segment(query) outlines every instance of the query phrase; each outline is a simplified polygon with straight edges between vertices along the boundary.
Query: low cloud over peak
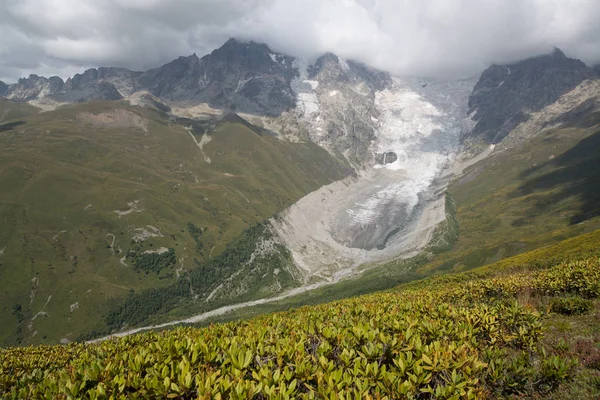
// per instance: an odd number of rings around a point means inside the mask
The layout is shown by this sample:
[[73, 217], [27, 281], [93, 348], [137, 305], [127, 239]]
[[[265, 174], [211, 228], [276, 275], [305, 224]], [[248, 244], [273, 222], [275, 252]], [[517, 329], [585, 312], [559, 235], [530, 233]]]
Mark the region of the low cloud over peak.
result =
[[267, 43], [275, 50], [302, 58], [313, 59], [324, 52], [333, 52], [345, 58], [355, 59], [398, 75], [450, 77], [472, 76], [490, 64], [508, 62], [552, 51], [553, 47], [560, 47], [568, 56], [579, 58], [590, 65], [600, 63], [600, 3], [596, 0], [404, 0], [183, 0], [175, 2], [165, 0], [0, 0], [0, 79], [11, 82], [30, 73], [67, 77], [88, 67], [106, 65], [142, 70], [159, 66], [181, 55], [196, 53], [202, 55], [221, 45], [230, 37]]

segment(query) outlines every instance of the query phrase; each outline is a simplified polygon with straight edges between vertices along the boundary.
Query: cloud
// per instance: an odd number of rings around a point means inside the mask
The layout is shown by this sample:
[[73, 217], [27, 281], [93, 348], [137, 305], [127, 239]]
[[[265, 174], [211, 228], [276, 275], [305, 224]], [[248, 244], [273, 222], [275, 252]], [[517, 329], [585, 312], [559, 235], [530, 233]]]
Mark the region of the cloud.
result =
[[402, 75], [455, 77], [475, 75], [492, 62], [506, 62], [551, 51], [552, 46], [559, 46], [569, 55], [594, 65], [600, 61], [600, 1], [594, 0], [253, 0], [0, 0], [0, 79], [12, 81], [29, 73], [65, 75], [92, 66], [108, 65], [140, 70], [156, 67], [177, 57], [195, 52], [202, 55], [219, 46], [230, 36], [265, 42], [278, 51], [309, 59], [328, 51]]

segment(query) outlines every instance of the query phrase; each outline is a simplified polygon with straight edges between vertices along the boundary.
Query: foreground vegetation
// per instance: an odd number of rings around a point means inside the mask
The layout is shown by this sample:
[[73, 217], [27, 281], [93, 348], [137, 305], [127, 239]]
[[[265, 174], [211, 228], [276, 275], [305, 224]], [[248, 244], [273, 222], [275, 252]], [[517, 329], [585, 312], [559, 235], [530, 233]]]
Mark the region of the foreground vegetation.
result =
[[477, 269], [471, 272], [432, 278], [404, 285], [394, 290], [261, 317], [251, 321], [146, 333], [96, 344], [74, 344], [54, 347], [46, 346], [0, 350], [0, 396], [8, 398], [234, 398], [438, 398], [442, 399], [572, 395], [600, 395], [600, 351], [594, 338], [576, 343], [574, 347], [564, 339], [558, 340], [556, 318], [584, 318], [597, 307], [600, 294], [600, 262], [596, 254], [581, 260], [549, 265], [543, 262], [524, 268], [506, 263], [501, 267]]

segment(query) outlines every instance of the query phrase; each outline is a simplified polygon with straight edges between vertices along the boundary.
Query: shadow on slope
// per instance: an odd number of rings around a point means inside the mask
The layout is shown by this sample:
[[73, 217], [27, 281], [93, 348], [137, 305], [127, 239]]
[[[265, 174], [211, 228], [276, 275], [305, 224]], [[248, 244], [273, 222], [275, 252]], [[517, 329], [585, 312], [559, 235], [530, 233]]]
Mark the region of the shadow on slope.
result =
[[[546, 191], [552, 190], [553, 194], [538, 201], [534, 204], [531, 214], [537, 215], [548, 211], [549, 207], [573, 196], [579, 197], [580, 206], [578, 212], [571, 216], [569, 224], [573, 225], [600, 215], [600, 130], [594, 134], [582, 140], [575, 146], [561, 155], [543, 165], [532, 168], [522, 173], [521, 177], [528, 180], [510, 195], [517, 197], [526, 196], [540, 190]], [[542, 171], [552, 167], [552, 171], [539, 176], [533, 177], [538, 171]], [[525, 221], [520, 220], [514, 222], [518, 224]]]
[[3, 123], [5, 124], [0, 124], [0, 133], [12, 130], [13, 129], [18, 126], [25, 124], [25, 122], [23, 121], [13, 121], [15, 122]]

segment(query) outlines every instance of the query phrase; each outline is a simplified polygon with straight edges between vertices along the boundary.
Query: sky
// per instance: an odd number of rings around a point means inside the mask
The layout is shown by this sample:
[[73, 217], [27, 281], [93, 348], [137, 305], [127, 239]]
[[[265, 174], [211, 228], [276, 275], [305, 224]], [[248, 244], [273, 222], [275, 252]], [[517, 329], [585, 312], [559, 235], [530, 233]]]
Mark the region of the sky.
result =
[[222, 45], [229, 37], [266, 43], [279, 52], [310, 60], [327, 51], [333, 52], [344, 58], [357, 60], [400, 76], [451, 78], [475, 76], [492, 63], [510, 62], [551, 51], [554, 46], [559, 47], [570, 57], [580, 58], [590, 66], [600, 62], [600, 0], [0, 0], [0, 80], [10, 83], [31, 73], [47, 76], [57, 75], [66, 78], [91, 67], [114, 66], [143, 70], [157, 67], [179, 56], [195, 53], [201, 56]]

